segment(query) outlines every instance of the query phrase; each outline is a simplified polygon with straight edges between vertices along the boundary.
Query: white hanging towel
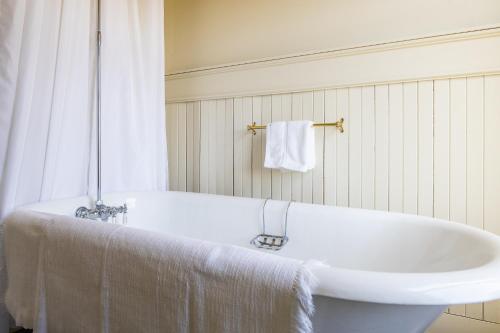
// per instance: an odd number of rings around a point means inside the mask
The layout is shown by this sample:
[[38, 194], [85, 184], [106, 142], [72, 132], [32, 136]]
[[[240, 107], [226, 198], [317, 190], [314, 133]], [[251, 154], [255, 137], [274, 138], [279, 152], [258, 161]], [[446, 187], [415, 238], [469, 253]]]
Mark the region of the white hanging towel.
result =
[[274, 122], [267, 125], [266, 130], [266, 150], [264, 166], [267, 168], [305, 172], [315, 167], [315, 139], [313, 123], [310, 121], [290, 121], [288, 122]]

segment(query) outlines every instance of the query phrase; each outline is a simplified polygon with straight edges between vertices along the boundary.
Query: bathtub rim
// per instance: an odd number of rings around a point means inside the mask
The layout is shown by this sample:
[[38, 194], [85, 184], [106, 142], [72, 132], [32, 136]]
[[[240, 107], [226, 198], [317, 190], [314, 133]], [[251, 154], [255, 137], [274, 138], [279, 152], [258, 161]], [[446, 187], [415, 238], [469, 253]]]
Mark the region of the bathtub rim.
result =
[[[373, 211], [379, 214], [383, 214], [411, 216], [423, 220], [445, 223], [448, 229], [467, 233], [471, 232], [495, 248], [494, 258], [485, 264], [474, 268], [444, 272], [415, 273], [368, 271], [328, 266], [315, 261], [304, 262], [319, 281], [313, 291], [314, 295], [350, 300], [386, 304], [417, 305], [446, 305], [480, 303], [500, 299], [500, 237], [486, 231], [462, 224], [428, 217], [390, 212]], [[102, 194], [105, 201], [115, 197], [150, 195], [170, 195], [217, 196], [226, 198], [237, 199], [262, 200], [263, 199], [237, 197], [198, 193], [191, 193], [171, 191], [122, 191]], [[16, 209], [22, 209], [49, 212], [43, 208], [49, 204], [77, 204], [92, 203], [93, 197], [89, 195], [66, 198], [35, 203], [23, 206]], [[358, 208], [336, 207], [345, 210], [367, 210]], [[314, 205], [316, 204], [296, 203], [300, 205]]]

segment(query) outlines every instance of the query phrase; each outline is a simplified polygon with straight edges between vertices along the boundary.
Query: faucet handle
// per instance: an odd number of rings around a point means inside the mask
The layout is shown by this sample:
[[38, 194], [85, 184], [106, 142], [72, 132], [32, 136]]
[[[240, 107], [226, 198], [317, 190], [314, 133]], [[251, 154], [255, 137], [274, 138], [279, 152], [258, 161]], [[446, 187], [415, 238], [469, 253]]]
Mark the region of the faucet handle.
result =
[[75, 217], [80, 218], [87, 218], [89, 215], [89, 209], [83, 206], [80, 206], [75, 212]]

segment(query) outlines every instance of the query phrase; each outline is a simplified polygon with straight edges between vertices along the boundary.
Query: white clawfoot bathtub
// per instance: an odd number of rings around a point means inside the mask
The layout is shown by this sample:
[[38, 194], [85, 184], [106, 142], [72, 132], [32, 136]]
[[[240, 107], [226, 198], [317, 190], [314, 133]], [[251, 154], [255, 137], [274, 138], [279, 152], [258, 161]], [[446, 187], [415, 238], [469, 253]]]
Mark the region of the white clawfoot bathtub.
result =
[[[409, 215], [307, 204], [293, 203], [288, 211], [287, 232], [289, 241], [282, 250], [272, 253], [304, 260], [314, 260], [322, 262], [310, 265], [319, 283], [314, 293], [316, 312], [313, 319], [315, 332], [336, 332], [409, 333], [424, 332], [448, 305], [481, 302], [500, 298], [500, 237], [456, 223]], [[249, 241], [262, 232], [263, 200], [178, 192], [141, 192], [137, 193], [116, 193], [103, 196], [107, 204], [128, 204], [128, 225], [134, 227], [253, 248]], [[77, 207], [92, 204], [88, 196], [31, 205], [23, 208], [72, 216]], [[284, 231], [284, 220], [287, 202], [269, 201], [265, 208], [266, 232], [281, 235]]]

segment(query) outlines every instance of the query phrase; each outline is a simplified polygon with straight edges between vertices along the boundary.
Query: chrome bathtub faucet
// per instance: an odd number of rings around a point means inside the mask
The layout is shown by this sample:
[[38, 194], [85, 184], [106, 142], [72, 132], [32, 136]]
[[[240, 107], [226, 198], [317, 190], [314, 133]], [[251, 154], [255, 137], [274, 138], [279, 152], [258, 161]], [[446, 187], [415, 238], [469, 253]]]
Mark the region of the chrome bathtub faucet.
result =
[[95, 208], [91, 209], [83, 206], [78, 208], [75, 213], [75, 217], [96, 220], [107, 221], [111, 217], [114, 221], [117, 215], [120, 214], [126, 215], [128, 210], [126, 203], [121, 206], [108, 206], [102, 203], [97, 203]]

